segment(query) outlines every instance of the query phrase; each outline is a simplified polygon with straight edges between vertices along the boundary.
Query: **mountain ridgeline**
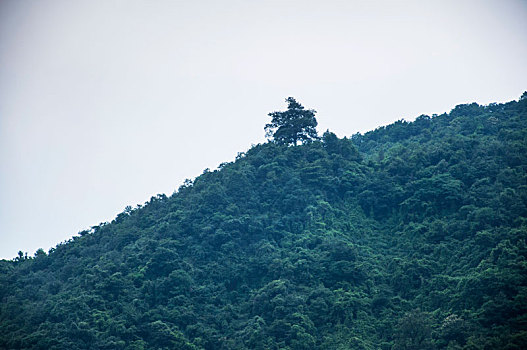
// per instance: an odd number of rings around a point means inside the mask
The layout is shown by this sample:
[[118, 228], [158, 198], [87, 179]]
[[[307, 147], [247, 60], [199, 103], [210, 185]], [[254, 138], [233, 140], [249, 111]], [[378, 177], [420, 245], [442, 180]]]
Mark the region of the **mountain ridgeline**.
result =
[[475, 103], [457, 106], [448, 114], [418, 117], [414, 122], [399, 121], [364, 134], [340, 139], [334, 133], [314, 134], [314, 111], [292, 106], [310, 128], [308, 133], [287, 134], [289, 120], [280, 111], [266, 128], [281, 131], [275, 140], [255, 146], [228, 163], [188, 181], [171, 196], [159, 195], [137, 208], [128, 207], [111, 222], [92, 227], [46, 253], [40, 249], [33, 258], [21, 255], [12, 261], [0, 261], [0, 349], [460, 349], [526, 349], [527, 336], [527, 93], [518, 101], [482, 106]]

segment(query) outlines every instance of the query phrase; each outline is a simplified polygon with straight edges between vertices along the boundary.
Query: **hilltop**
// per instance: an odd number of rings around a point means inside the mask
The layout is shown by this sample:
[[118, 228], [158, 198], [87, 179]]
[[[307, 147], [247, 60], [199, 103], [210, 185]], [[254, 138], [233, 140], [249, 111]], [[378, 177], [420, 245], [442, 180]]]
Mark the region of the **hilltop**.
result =
[[111, 222], [95, 226], [47, 252], [40, 250], [32, 257], [0, 262], [0, 349], [450, 349], [522, 349], [527, 342], [527, 93], [518, 101], [482, 106], [475, 103], [456, 106], [449, 114], [419, 117], [413, 122], [400, 121], [370, 132], [340, 139], [330, 131], [296, 146], [273, 141], [255, 146], [232, 161], [187, 182], [170, 196], [157, 195], [144, 205], [126, 209]]

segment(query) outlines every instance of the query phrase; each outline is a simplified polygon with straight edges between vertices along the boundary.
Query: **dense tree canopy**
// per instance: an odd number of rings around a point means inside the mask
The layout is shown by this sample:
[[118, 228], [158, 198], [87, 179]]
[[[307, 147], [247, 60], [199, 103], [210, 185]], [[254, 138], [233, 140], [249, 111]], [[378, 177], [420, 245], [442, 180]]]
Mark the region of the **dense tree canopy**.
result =
[[292, 97], [288, 97], [286, 100], [288, 107], [287, 111], [269, 113], [269, 115], [272, 119], [271, 123], [266, 124], [265, 128], [267, 136], [272, 138], [275, 142], [283, 144], [292, 144], [297, 145], [298, 142], [305, 143], [317, 139], [318, 135], [316, 130], [317, 122], [315, 117], [316, 111], [311, 109], [307, 110]]
[[140, 207], [126, 209], [110, 223], [99, 224], [46, 252], [39, 250], [33, 258], [22, 253], [12, 261], [0, 261], [0, 349], [467, 349], [525, 349], [527, 339], [527, 98], [502, 104], [456, 106], [449, 114], [419, 117], [413, 122], [400, 121], [348, 139], [326, 132], [321, 139], [295, 147], [277, 141], [254, 146], [231, 162], [184, 183], [172, 196], [158, 195]]

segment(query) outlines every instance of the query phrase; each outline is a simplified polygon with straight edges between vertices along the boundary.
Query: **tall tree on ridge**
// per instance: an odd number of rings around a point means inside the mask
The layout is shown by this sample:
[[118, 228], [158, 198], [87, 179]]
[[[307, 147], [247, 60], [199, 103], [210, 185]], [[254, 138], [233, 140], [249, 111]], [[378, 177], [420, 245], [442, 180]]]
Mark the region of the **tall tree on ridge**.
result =
[[307, 110], [292, 97], [288, 97], [286, 100], [288, 107], [287, 111], [275, 112], [268, 113], [272, 119], [271, 123], [265, 125], [265, 129], [267, 137], [278, 143], [290, 145], [290, 144], [297, 145], [298, 142], [305, 143], [319, 138], [315, 127], [318, 125], [315, 117], [316, 111], [312, 109]]

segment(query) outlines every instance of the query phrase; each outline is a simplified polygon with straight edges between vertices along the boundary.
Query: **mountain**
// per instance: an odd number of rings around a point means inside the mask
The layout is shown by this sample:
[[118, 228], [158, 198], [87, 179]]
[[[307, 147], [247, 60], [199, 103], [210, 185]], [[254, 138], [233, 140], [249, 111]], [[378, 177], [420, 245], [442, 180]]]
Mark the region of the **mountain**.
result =
[[142, 206], [128, 207], [110, 223], [99, 224], [48, 251], [0, 262], [0, 349], [526, 349], [527, 337], [527, 93], [518, 101], [482, 106], [475, 103], [457, 106], [448, 114], [418, 117], [413, 123], [402, 120], [367, 133], [341, 139], [327, 131], [321, 139], [293, 147], [275, 142], [256, 145], [232, 161], [183, 184], [172, 196], [158, 195]]

